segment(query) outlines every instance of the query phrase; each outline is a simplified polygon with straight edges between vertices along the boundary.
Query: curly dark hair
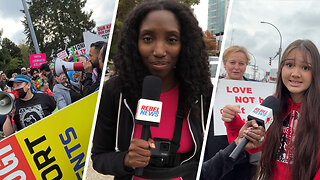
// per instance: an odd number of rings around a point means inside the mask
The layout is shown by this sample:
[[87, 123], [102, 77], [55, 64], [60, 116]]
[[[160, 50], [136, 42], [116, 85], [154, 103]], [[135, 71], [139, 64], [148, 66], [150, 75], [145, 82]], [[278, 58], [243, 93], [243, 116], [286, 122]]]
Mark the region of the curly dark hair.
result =
[[206, 96], [210, 96], [212, 86], [210, 76], [208, 57], [205, 46], [202, 29], [198, 26], [198, 22], [190, 9], [186, 6], [173, 0], [165, 0], [163, 1], [148, 1], [138, 5], [129, 13], [122, 28], [118, 44], [118, 51], [114, 61], [116, 71], [119, 76], [123, 94], [128, 97], [134, 97], [135, 102], [131, 102], [135, 104], [139, 97], [141, 97], [142, 82], [144, 77], [150, 74], [142, 61], [138, 48], [138, 41], [140, 24], [150, 11], [167, 10], [173, 13], [179, 22], [180, 26], [181, 45], [181, 49], [175, 71], [175, 75], [179, 82], [182, 95], [185, 108], [190, 108], [192, 103], [202, 94]]

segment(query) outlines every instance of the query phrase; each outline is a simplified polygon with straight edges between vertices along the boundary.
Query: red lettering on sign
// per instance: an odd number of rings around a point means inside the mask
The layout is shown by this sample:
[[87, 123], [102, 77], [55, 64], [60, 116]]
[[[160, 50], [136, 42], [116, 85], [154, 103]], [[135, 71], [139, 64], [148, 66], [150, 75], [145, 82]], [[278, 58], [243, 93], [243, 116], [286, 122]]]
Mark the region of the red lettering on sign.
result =
[[264, 99], [260, 97], [259, 98], [259, 103], [261, 104]]
[[230, 91], [229, 86], [225, 87], [227, 88], [227, 93], [232, 93], [232, 91]]
[[241, 113], [244, 114], [245, 114], [245, 108], [243, 106], [241, 109]]
[[235, 103], [253, 103], [255, 98], [256, 97], [247, 97], [235, 96]]
[[0, 142], [0, 179], [35, 179], [35, 177], [24, 155], [24, 153], [21, 148], [15, 136], [12, 136]]
[[232, 87], [232, 88], [231, 90], [229, 86], [227, 86], [226, 89], [227, 89], [227, 93], [239, 93], [248, 94], [252, 94], [252, 88], [248, 87]]

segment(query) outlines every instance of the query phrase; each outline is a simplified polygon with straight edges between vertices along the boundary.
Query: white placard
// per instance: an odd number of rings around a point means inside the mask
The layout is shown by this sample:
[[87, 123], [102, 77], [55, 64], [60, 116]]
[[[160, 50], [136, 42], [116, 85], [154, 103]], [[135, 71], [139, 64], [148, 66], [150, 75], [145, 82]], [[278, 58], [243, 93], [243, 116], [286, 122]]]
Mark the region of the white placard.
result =
[[266, 83], [250, 81], [239, 81], [233, 80], [219, 79], [217, 86], [217, 90], [214, 105], [214, 135], [226, 135], [226, 129], [224, 123], [221, 118], [223, 107], [227, 105], [240, 105], [241, 113], [238, 113], [245, 122], [247, 116], [257, 104], [259, 104], [267, 97], [274, 94], [275, 90], [276, 84], [272, 83]]

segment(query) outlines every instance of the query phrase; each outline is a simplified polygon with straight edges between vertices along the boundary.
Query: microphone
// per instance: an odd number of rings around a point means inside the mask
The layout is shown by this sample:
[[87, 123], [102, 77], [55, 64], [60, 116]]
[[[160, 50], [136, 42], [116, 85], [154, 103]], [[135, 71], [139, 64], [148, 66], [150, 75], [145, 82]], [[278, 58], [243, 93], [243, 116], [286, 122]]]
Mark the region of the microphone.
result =
[[[149, 130], [150, 126], [153, 126], [158, 127], [158, 126], [160, 122], [162, 106], [162, 102], [159, 101], [161, 92], [161, 79], [155, 76], [149, 75], [151, 76], [146, 76], [143, 81], [142, 92], [142, 98], [138, 101], [137, 110], [135, 118], [136, 119], [136, 123], [139, 124], [143, 125], [141, 135], [141, 139], [146, 140], [148, 140], [149, 134]], [[143, 168], [136, 168], [135, 173], [136, 176], [141, 176], [143, 173]]]
[[[273, 116], [278, 109], [279, 109], [280, 103], [278, 99], [273, 96], [269, 96], [259, 105], [258, 105], [251, 111], [247, 117], [248, 121], [253, 120], [255, 120], [259, 126], [263, 126], [267, 132], [267, 128], [268, 129], [273, 121]], [[232, 152], [229, 157], [230, 157], [235, 160], [239, 156], [240, 152], [244, 149], [245, 145], [250, 141], [244, 137]]]

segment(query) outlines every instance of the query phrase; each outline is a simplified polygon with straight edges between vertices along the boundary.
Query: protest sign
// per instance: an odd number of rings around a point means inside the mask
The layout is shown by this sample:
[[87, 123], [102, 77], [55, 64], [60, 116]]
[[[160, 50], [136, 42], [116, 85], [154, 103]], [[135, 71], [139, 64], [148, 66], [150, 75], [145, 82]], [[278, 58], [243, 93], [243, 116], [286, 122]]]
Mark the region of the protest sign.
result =
[[[86, 47], [84, 43], [83, 42], [72, 46], [74, 50], [74, 52], [76, 56], [79, 55], [86, 54]], [[69, 56], [73, 55], [72, 54], [72, 50], [73, 49], [69, 48], [68, 49]]]
[[267, 83], [248, 81], [240, 81], [220, 79], [218, 82], [214, 105], [214, 131], [215, 135], [226, 135], [226, 129], [224, 123], [221, 118], [223, 110], [223, 107], [229, 104], [232, 105], [240, 105], [240, 111], [239, 115], [245, 122], [247, 116], [256, 105], [261, 103], [265, 98], [271, 95], [275, 92], [275, 88], [276, 84], [271, 83]]
[[29, 55], [30, 65], [33, 68], [37, 68], [41, 66], [41, 64], [48, 62], [46, 60], [46, 55], [45, 53], [41, 53], [39, 54], [31, 54]]
[[84, 42], [87, 54], [89, 54], [91, 44], [98, 41], [102, 41], [106, 42], [109, 40], [105, 39], [99, 35], [97, 34], [92, 33], [88, 31], [85, 32], [83, 32], [83, 34]]
[[43, 119], [7, 138], [2, 140], [0, 143], [0, 162], [2, 162], [0, 166], [0, 179], [13, 179], [17, 178], [22, 179], [76, 179], [81, 180], [82, 178], [85, 162], [88, 144], [91, 130], [98, 92], [96, 92]]
[[64, 50], [62, 51], [58, 53], [57, 52], [57, 57], [61, 59], [61, 60], [65, 60], [63, 59], [68, 58], [68, 54], [67, 54], [66, 50]]
[[103, 38], [108, 39], [110, 32], [111, 28], [111, 24], [107, 24], [102, 26], [97, 27], [98, 34], [102, 36]]

